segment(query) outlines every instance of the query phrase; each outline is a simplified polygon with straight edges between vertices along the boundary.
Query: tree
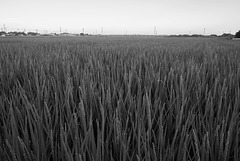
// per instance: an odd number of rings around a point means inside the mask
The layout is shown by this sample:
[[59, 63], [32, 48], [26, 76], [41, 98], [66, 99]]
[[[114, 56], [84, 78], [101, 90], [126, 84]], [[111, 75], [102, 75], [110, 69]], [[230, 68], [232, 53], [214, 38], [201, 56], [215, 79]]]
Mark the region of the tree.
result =
[[0, 34], [0, 36], [5, 35], [6, 35], [6, 32], [5, 31], [1, 31]]
[[235, 38], [240, 38], [240, 30], [235, 34]]
[[224, 33], [220, 36], [223, 37], [233, 37], [235, 36], [230, 33]]

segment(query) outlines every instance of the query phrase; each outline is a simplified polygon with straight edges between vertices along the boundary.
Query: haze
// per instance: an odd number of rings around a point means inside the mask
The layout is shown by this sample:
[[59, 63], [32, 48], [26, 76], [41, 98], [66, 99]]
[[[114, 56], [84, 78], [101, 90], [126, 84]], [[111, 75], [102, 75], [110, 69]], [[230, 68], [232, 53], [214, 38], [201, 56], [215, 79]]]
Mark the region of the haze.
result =
[[238, 17], [240, 14], [239, 8], [240, 4], [240, 0], [155, 0], [97, 0], [69, 0], [65, 1], [61, 0], [54, 0], [50, 1], [44, 0], [0, 0], [1, 7], [0, 12], [0, 22], [1, 30], [3, 30], [4, 23], [8, 31], [29, 31], [48, 32], [54, 32], [59, 33], [61, 28], [62, 32], [80, 33], [84, 27], [84, 33], [97, 34], [153, 34], [155, 25], [158, 35], [174, 34], [203, 34], [205, 28], [206, 34], [217, 34], [228, 33], [230, 32], [234, 34], [240, 29], [240, 22]]

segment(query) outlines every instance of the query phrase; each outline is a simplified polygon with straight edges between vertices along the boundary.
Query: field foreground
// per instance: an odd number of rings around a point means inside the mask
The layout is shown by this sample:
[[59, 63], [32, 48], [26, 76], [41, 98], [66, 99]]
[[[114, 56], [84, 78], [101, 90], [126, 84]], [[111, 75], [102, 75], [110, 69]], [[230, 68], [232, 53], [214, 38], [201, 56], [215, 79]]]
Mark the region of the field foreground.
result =
[[219, 39], [193, 38], [165, 38], [103, 37], [61, 38], [49, 37], [7, 38], [0, 38], [0, 160], [9, 161], [108, 161], [161, 161], [180, 160], [215, 161], [240, 160], [240, 42]]

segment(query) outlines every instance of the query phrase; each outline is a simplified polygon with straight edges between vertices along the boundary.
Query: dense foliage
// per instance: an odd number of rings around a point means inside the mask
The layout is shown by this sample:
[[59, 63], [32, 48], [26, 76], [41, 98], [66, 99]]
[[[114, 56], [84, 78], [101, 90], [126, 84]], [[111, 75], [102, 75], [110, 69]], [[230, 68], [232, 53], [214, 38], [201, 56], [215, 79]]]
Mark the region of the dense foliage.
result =
[[240, 30], [235, 34], [235, 38], [240, 38]]
[[240, 160], [240, 129], [239, 125], [240, 103], [240, 42], [224, 40], [200, 38], [137, 38], [121, 37], [48, 38], [0, 38], [0, 158], [4, 160], [25, 161], [31, 160], [42, 161], [54, 160], [59, 161], [102, 161], [107, 160], [124, 161], [193, 160]]

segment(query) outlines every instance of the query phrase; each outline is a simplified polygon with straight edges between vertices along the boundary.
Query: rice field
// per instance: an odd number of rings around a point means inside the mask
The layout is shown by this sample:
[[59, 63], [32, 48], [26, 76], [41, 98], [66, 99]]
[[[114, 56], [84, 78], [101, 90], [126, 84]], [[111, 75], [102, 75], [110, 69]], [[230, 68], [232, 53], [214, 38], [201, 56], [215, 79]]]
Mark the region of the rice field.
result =
[[240, 160], [240, 42], [214, 38], [171, 38], [149, 37], [81, 37], [5, 37], [0, 39], [0, 160], [5, 161], [157, 161], [217, 161]]

